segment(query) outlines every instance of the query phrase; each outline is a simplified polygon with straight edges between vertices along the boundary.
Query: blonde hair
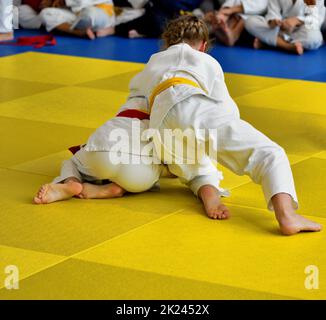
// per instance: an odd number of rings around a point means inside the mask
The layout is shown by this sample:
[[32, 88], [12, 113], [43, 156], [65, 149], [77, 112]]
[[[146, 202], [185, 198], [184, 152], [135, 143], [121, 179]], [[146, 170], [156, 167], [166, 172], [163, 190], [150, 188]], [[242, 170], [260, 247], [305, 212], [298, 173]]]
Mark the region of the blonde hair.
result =
[[189, 15], [185, 15], [169, 22], [167, 26], [165, 31], [162, 36], [163, 46], [165, 49], [173, 45], [178, 44], [184, 42], [192, 45], [196, 44], [201, 41], [209, 43], [209, 31], [206, 23], [202, 20], [194, 16]]

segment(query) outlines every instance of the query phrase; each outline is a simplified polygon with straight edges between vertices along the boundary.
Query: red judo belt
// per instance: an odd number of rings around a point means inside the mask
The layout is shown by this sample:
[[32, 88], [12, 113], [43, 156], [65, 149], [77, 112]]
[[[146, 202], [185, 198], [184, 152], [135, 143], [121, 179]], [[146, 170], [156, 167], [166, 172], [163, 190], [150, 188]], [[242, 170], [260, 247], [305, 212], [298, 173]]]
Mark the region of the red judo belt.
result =
[[41, 48], [45, 46], [53, 46], [57, 44], [56, 40], [53, 35], [41, 35], [39, 36], [30, 36], [18, 37], [16, 41], [11, 41], [1, 42], [0, 44], [2, 45], [23, 46], [32, 46], [35, 48]]
[[[125, 110], [116, 115], [116, 117], [121, 117], [132, 118], [142, 120], [149, 120], [150, 117], [148, 113], [135, 109], [128, 109], [126, 110]], [[79, 146], [74, 146], [69, 148], [68, 150], [73, 154], [77, 153], [81, 148], [81, 146], [77, 145]]]
[[119, 113], [116, 117], [120, 117], [135, 118], [141, 120], [148, 120], [150, 119], [150, 115], [148, 113], [135, 109], [128, 109]]

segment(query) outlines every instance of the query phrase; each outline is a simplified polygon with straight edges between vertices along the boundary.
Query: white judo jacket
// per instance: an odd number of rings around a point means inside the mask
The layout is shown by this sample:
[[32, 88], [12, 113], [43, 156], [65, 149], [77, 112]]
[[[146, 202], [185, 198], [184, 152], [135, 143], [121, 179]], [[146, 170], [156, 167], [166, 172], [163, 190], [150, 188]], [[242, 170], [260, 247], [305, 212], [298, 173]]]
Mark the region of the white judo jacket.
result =
[[183, 77], [197, 82], [201, 88], [198, 88], [186, 85], [180, 85], [172, 87], [164, 91], [156, 97], [151, 111], [150, 128], [157, 129], [161, 126], [162, 121], [172, 107], [182, 101], [194, 95], [204, 95], [215, 102], [223, 104], [223, 107], [227, 114], [232, 113], [239, 117], [239, 112], [237, 107], [230, 95], [224, 80], [224, 73], [219, 63], [214, 58], [207, 54], [194, 49], [186, 43], [182, 43], [170, 47], [166, 50], [153, 55], [152, 56], [142, 72], [136, 75], [131, 81], [130, 86], [131, 96], [136, 95], [139, 90], [146, 96], [150, 97], [155, 87], [165, 80], [176, 77]]

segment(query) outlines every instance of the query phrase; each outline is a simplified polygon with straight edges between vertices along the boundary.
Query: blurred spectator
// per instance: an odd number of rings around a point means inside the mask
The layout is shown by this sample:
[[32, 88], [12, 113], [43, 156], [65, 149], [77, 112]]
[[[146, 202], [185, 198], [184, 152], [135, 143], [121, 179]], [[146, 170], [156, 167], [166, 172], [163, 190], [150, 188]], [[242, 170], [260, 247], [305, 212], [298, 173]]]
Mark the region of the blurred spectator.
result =
[[254, 48], [259, 49], [266, 45], [275, 47], [302, 55], [305, 49], [309, 50], [318, 49], [323, 43], [323, 38], [321, 32], [321, 28], [325, 14], [324, 0], [284, 0], [280, 1], [276, 0], [270, 0], [269, 2], [267, 15], [265, 17], [257, 16], [249, 18], [246, 22], [247, 30], [256, 38], [254, 42]]
[[1, 0], [0, 5], [0, 41], [5, 41], [12, 40], [14, 36], [13, 35], [13, 1], [11, 0]]
[[243, 32], [245, 28], [245, 20], [249, 17], [253, 15], [260, 15], [265, 13], [267, 9], [268, 0], [228, 0], [215, 3], [215, 6], [222, 3], [221, 8], [217, 11], [211, 11], [206, 14], [205, 19], [209, 26], [212, 34], [216, 37], [219, 41], [228, 46], [233, 46], [239, 39]]
[[51, 7], [43, 9], [40, 14], [43, 23], [48, 31], [56, 30], [78, 36], [87, 36], [91, 39], [98, 37], [105, 37], [114, 33], [115, 17], [114, 8], [112, 0], [54, 0]]
[[[163, 30], [167, 22], [167, 21], [187, 12], [191, 12], [200, 6], [202, 0], [152, 0], [147, 2], [144, 8], [145, 12], [143, 16], [129, 22], [120, 24], [116, 28], [116, 34], [119, 35], [131, 38], [144, 37], [160, 37]], [[134, 2], [130, 0], [129, 3]]]
[[39, 29], [43, 23], [39, 14], [41, 10], [41, 9], [46, 7], [45, 5], [51, 6], [52, 5], [52, 1], [48, 1], [47, 3], [41, 0], [22, 0], [22, 2], [20, 6], [19, 7], [19, 23], [22, 28], [31, 29]]

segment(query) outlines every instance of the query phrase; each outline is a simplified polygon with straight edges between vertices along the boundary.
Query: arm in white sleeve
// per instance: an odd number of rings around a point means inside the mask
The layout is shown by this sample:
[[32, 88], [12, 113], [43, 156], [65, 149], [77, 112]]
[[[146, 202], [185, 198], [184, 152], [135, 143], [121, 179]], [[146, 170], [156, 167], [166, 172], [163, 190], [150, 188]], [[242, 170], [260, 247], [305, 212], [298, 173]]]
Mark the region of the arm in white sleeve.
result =
[[266, 19], [268, 21], [276, 19], [277, 20], [282, 20], [283, 18], [281, 13], [281, 9], [279, 4], [279, 0], [269, 0], [267, 12]]
[[242, 0], [241, 3], [243, 7], [244, 11], [245, 14], [252, 15], [262, 15], [266, 12], [268, 4], [268, 0], [258, 0], [260, 1], [254, 0]]
[[241, 0], [227, 0], [223, 3], [222, 7], [232, 7], [236, 6], [241, 5]]

